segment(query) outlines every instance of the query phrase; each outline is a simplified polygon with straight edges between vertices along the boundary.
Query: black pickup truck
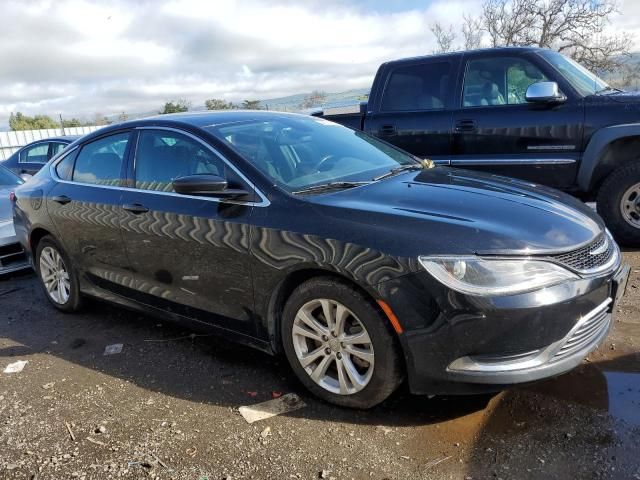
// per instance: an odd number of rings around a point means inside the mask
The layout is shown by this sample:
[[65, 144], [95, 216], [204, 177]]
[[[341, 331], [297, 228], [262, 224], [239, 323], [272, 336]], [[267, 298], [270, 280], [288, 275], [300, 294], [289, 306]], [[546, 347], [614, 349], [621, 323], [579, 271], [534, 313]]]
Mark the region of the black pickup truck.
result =
[[313, 114], [377, 136], [419, 157], [432, 159], [437, 163], [514, 177], [554, 187], [571, 193], [586, 201], [597, 201], [597, 210], [620, 243], [640, 246], [640, 95], [617, 90], [567, 57], [550, 50], [534, 48], [497, 48], [405, 59], [384, 63], [376, 74], [368, 102], [354, 107], [329, 108]]

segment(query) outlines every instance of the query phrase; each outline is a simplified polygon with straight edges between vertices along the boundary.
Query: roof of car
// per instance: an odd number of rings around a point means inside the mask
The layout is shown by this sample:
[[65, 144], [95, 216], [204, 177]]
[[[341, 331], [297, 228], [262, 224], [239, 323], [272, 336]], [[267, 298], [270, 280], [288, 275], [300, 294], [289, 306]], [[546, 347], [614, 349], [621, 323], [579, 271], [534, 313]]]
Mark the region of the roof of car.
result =
[[497, 47], [468, 50], [449, 52], [445, 53], [419, 56], [404, 58], [385, 62], [385, 64], [391, 64], [416, 61], [423, 59], [454, 57], [466, 54], [491, 53], [498, 54], [518, 53], [548, 50], [540, 47], [520, 47], [512, 46], [510, 47]]
[[222, 110], [218, 111], [190, 112], [181, 113], [158, 115], [141, 119], [132, 120], [117, 124], [112, 124], [82, 138], [88, 138], [97, 136], [109, 132], [129, 127], [154, 126], [174, 126], [178, 124], [200, 128], [210, 126], [216, 126], [238, 122], [244, 122], [253, 120], [260, 121], [265, 121], [281, 117], [310, 119], [311, 117], [306, 115], [273, 111], [259, 110]]

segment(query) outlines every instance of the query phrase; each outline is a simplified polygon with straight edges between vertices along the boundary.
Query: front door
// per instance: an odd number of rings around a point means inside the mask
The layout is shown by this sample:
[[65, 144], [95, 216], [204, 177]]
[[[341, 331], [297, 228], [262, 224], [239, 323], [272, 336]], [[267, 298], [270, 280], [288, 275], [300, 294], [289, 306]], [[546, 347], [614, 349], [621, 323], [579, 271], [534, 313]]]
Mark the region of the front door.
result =
[[125, 131], [100, 138], [69, 153], [53, 166], [57, 182], [46, 198], [46, 208], [58, 232], [57, 237], [63, 240], [65, 251], [69, 253], [75, 266], [87, 276], [93, 283], [110, 290], [119, 291], [122, 286], [127, 287], [132, 285], [133, 281], [124, 247], [120, 226], [123, 216], [120, 207], [122, 191], [122, 179], [124, 163], [130, 144], [131, 131]]
[[583, 109], [580, 100], [569, 97], [565, 103], [549, 105], [538, 105], [525, 102], [525, 94], [528, 86], [539, 81], [556, 81], [552, 72], [535, 55], [527, 58], [480, 54], [467, 57], [461, 97], [453, 114], [453, 150], [452, 165], [514, 177], [562, 188], [572, 185], [576, 175], [582, 139]]
[[420, 60], [413, 64], [403, 64], [391, 67], [383, 74], [385, 86], [379, 98], [373, 100], [372, 110], [376, 113], [368, 114], [365, 123], [365, 131], [421, 158], [429, 158], [439, 163], [447, 164], [450, 158], [451, 138], [451, 107], [453, 96], [452, 84], [455, 80], [458, 60], [454, 59]]
[[124, 218], [122, 225], [125, 244], [136, 278], [136, 294], [139, 301], [189, 318], [250, 334], [255, 334], [255, 327], [251, 313], [253, 309], [253, 292], [248, 258], [249, 240], [249, 220], [252, 210], [251, 203], [234, 202], [210, 198], [177, 194], [173, 191], [172, 180], [186, 175], [213, 174], [226, 178], [230, 186], [240, 181], [224, 161], [205, 144], [189, 134], [169, 129], [139, 129], [137, 145], [130, 174], [134, 183], [123, 194], [121, 207]]

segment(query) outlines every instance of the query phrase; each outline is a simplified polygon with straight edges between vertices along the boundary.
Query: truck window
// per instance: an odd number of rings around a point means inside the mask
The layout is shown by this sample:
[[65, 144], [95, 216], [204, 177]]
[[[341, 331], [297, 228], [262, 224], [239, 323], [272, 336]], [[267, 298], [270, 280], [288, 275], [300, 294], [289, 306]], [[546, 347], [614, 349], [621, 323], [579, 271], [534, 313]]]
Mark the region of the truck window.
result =
[[448, 106], [449, 93], [451, 74], [451, 62], [434, 62], [399, 67], [391, 72], [384, 90], [381, 105], [381, 111], [408, 111], [441, 110]]
[[472, 60], [468, 62], [465, 77], [463, 91], [463, 107], [493, 106], [521, 104], [526, 103], [525, 95], [527, 89], [531, 84], [547, 80], [546, 76], [534, 65], [529, 61], [517, 58], [509, 58], [501, 57]]

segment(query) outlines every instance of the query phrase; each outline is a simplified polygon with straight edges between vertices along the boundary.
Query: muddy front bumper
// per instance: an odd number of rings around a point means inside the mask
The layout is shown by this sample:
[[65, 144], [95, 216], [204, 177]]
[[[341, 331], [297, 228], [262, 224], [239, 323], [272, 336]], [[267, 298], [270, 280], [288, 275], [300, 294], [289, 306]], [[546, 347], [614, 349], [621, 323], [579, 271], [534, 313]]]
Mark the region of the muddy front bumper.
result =
[[[529, 382], [562, 374], [574, 368], [605, 339], [611, 327], [615, 306], [624, 293], [630, 268], [624, 264], [614, 273], [595, 278], [589, 278], [519, 295], [488, 298], [467, 296], [442, 288], [429, 277], [422, 274], [387, 283], [381, 293], [386, 294], [396, 315], [406, 328], [400, 339], [404, 351], [410, 387], [414, 393], [442, 394], [473, 393], [498, 390], [513, 384]], [[408, 302], [406, 298], [425, 298], [426, 292], [435, 292], [433, 299], [425, 302]]]

